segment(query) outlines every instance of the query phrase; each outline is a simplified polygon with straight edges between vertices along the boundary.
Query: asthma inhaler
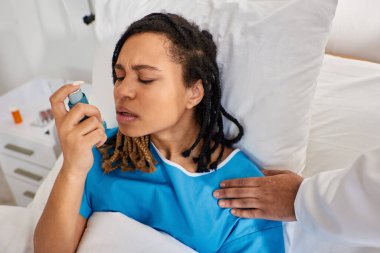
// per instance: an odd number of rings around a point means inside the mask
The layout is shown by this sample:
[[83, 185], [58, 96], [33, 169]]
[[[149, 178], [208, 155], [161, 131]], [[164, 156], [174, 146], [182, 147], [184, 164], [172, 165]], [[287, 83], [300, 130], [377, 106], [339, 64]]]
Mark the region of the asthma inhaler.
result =
[[[89, 103], [86, 96], [82, 91], [80, 88], [74, 92], [70, 94], [69, 94], [68, 98], [69, 98], [68, 106], [71, 110], [77, 103], [80, 103], [89, 104]], [[106, 123], [107, 122], [103, 121], [103, 126], [106, 130], [107, 126]], [[81, 122], [89, 117], [85, 116], [84, 117], [84, 118], [79, 121]]]
[[72, 93], [68, 95], [69, 100], [68, 105], [70, 109], [75, 105], [78, 103], [80, 103], [89, 104], [89, 103], [86, 96], [82, 91], [80, 88], [79, 89]]
[[[74, 92], [70, 94], [69, 94], [68, 98], [69, 98], [68, 106], [71, 110], [76, 104], [80, 103], [89, 104], [89, 103], [86, 96], [82, 91], [80, 88]], [[85, 116], [84, 118], [79, 121], [81, 122], [89, 117]]]

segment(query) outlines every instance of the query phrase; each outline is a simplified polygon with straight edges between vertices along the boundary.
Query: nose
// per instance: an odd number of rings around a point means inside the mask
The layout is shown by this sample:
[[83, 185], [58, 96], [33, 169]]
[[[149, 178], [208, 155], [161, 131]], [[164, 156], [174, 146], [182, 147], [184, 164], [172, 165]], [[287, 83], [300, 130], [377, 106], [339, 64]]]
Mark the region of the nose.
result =
[[124, 99], [128, 98], [129, 99], [134, 99], [136, 96], [137, 91], [136, 89], [137, 87], [134, 82], [126, 77], [122, 80], [115, 84], [114, 89], [114, 94], [115, 98]]

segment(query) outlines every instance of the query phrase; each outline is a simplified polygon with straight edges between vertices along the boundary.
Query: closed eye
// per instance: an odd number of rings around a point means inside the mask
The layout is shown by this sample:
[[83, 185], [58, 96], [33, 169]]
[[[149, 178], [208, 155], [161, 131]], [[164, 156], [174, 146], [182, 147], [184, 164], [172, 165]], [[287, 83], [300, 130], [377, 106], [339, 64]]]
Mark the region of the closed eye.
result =
[[150, 79], [139, 79], [139, 82], [146, 84], [152, 83], [152, 82], [156, 80]]
[[124, 76], [119, 76], [121, 77], [116, 77], [116, 79], [114, 80], [119, 81], [123, 81], [124, 80]]

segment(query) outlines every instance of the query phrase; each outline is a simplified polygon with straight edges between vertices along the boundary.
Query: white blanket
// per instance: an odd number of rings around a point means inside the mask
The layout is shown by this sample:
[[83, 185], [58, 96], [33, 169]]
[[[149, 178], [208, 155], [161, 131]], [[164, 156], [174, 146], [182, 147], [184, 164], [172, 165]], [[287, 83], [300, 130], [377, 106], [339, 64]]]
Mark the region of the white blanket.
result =
[[40, 215], [40, 211], [29, 209], [29, 208], [9, 206], [0, 206], [0, 252], [9, 253], [24, 253], [33, 252], [33, 234], [34, 228], [36, 224]]
[[179, 242], [167, 234], [161, 233], [148, 226], [146, 226], [120, 213], [104, 212], [100, 213], [94, 213], [89, 220], [77, 252], [79, 253], [96, 252], [115, 252], [154, 253], [176, 253], [180, 252], [187, 253], [196, 252]]

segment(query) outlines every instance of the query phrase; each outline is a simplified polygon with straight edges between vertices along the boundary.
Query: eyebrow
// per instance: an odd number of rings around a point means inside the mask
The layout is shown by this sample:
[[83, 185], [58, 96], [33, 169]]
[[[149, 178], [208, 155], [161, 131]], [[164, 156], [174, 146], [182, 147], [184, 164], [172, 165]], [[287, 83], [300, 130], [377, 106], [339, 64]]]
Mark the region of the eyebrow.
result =
[[[144, 64], [140, 65], [134, 65], [132, 66], [132, 70], [138, 71], [141, 70], [148, 70], [157, 71], [161, 71], [161, 70], [153, 66], [148, 65]], [[125, 71], [124, 67], [120, 64], [116, 63], [114, 67], [115, 69], [119, 69]]]

